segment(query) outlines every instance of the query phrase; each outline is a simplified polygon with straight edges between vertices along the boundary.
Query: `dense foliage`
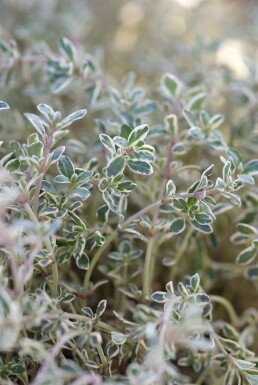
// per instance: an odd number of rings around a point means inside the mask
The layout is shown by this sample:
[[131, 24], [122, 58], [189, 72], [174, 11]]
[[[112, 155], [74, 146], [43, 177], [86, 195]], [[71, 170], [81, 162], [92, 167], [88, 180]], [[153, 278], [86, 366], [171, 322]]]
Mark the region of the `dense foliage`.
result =
[[[0, 78], [5, 100], [0, 102], [1, 141], [0, 188], [0, 383], [4, 385], [95, 385], [104, 383], [111, 385], [206, 385], [256, 385], [258, 381], [258, 361], [257, 332], [258, 229], [257, 222], [258, 194], [255, 178], [258, 174], [257, 77], [254, 62], [250, 60], [246, 75], [239, 78], [231, 68], [204, 62], [204, 55], [215, 55], [219, 48], [219, 42], [199, 46], [186, 54], [193, 59], [193, 68], [189, 69], [180, 52], [183, 45], [176, 47], [175, 71], [167, 71], [149, 86], [141, 86], [133, 72], [126, 74], [120, 83], [107, 75], [101, 64], [101, 54], [85, 52], [85, 46], [72, 37], [62, 37], [54, 44], [41, 43], [30, 44], [27, 32], [20, 28], [21, 41], [16, 42], [7, 35], [0, 42]], [[59, 22], [67, 19], [71, 10], [76, 11], [81, 2], [76, 2], [60, 15]], [[7, 8], [22, 13], [16, 3], [11, 1]], [[154, 69], [149, 65], [145, 82]], [[62, 3], [51, 1], [53, 9]], [[83, 9], [90, 19], [90, 7]], [[55, 32], [63, 29], [57, 23]]]

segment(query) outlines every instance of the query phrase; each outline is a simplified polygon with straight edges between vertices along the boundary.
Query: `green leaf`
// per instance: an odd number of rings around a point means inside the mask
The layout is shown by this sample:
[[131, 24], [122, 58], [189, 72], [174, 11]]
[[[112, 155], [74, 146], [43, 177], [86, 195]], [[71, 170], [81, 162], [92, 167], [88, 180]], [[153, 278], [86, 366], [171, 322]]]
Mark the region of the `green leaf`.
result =
[[99, 223], [103, 224], [107, 223], [110, 210], [109, 209], [107, 205], [102, 205], [102, 206], [98, 208], [97, 213], [97, 218]]
[[190, 293], [182, 282], [179, 282], [177, 288], [178, 286], [178, 290], [180, 294], [184, 297], [189, 295]]
[[147, 175], [148, 175], [152, 174], [153, 170], [152, 166], [148, 162], [140, 161], [142, 160], [129, 159], [127, 163], [130, 170], [138, 174]]
[[59, 298], [59, 303], [70, 303], [76, 299], [76, 295], [72, 293], [62, 293], [62, 294]]
[[182, 89], [182, 84], [180, 80], [174, 75], [170, 73], [167, 73], [163, 75], [161, 79], [161, 83], [170, 94], [174, 97], [179, 95]]
[[235, 148], [229, 147], [227, 151], [227, 153], [231, 159], [233, 163], [236, 166], [234, 167], [238, 167], [241, 162], [242, 162], [242, 158], [240, 153]]
[[236, 354], [241, 348], [241, 346], [236, 342], [229, 339], [224, 339], [226, 338], [219, 337], [220, 342], [221, 342], [225, 349], [232, 353]]
[[49, 181], [43, 180], [42, 183], [42, 189], [46, 192], [52, 195], [57, 196], [58, 194], [55, 188], [54, 187]]
[[209, 125], [211, 125], [212, 129], [215, 129], [219, 127], [224, 121], [224, 116], [220, 114], [217, 114], [215, 115], [209, 119]]
[[203, 127], [204, 126], [206, 128], [208, 128], [209, 124], [209, 114], [206, 112], [208, 111], [202, 110], [199, 115], [200, 116], [200, 120]]
[[183, 115], [185, 119], [188, 123], [191, 126], [189, 127], [196, 126], [198, 121], [197, 120], [194, 114], [193, 114], [189, 111], [186, 109], [183, 110]]
[[75, 259], [76, 263], [77, 267], [83, 270], [88, 270], [89, 266], [89, 259], [86, 253], [83, 253], [80, 257]]
[[168, 293], [161, 291], [157, 291], [153, 293], [152, 292], [151, 299], [154, 301], [159, 303], [163, 303], [166, 302], [166, 294]]
[[137, 185], [131, 181], [129, 180], [123, 180], [123, 181], [118, 183], [117, 187], [117, 191], [118, 190], [122, 192], [131, 192]]
[[233, 326], [227, 323], [225, 323], [222, 330], [223, 330], [223, 334], [226, 338], [233, 339], [233, 340], [238, 341], [239, 337], [239, 334]]
[[59, 160], [58, 163], [58, 168], [61, 174], [65, 176], [70, 180], [75, 171], [73, 164], [70, 159], [66, 156], [62, 155]]
[[30, 122], [34, 127], [39, 134], [44, 138], [45, 133], [45, 129], [44, 126], [45, 122], [40, 118], [36, 115], [31, 113], [24, 113], [25, 116]]
[[42, 103], [38, 105], [37, 108], [45, 117], [49, 122], [53, 122], [55, 118], [56, 115], [54, 111], [51, 106]]
[[158, 104], [154, 101], [145, 101], [144, 103], [139, 106], [138, 104], [137, 108], [134, 111], [134, 113], [141, 116], [141, 117], [147, 115], [152, 112], [154, 111], [158, 108]]
[[69, 180], [66, 176], [62, 175], [57, 175], [54, 179], [55, 182], [58, 183], [68, 184], [69, 182]]
[[200, 277], [198, 273], [194, 274], [190, 279], [190, 283], [191, 287], [195, 293], [199, 287], [200, 283]]
[[197, 213], [194, 215], [194, 219], [200, 224], [203, 225], [212, 223], [213, 220], [212, 219], [208, 214], [204, 213]]
[[30, 157], [35, 156], [39, 158], [40, 159], [42, 157], [43, 153], [43, 143], [41, 142], [35, 142], [37, 143], [32, 143], [31, 145], [27, 147], [28, 154]]
[[54, 151], [50, 153], [49, 157], [50, 159], [50, 163], [51, 165], [57, 162], [60, 158], [65, 150], [65, 147], [63, 146], [58, 146], [58, 147], [54, 149]]
[[90, 360], [86, 360], [85, 362], [86, 366], [87, 366], [93, 369], [99, 369], [100, 367], [101, 366], [94, 361]]
[[65, 37], [61, 37], [59, 41], [59, 47], [60, 51], [67, 59], [73, 61], [71, 62], [76, 62], [77, 58], [77, 56], [76, 49], [74, 45], [70, 40]]
[[176, 187], [174, 181], [170, 179], [170, 181], [169, 179], [166, 185], [165, 193], [164, 197], [167, 198], [169, 198], [175, 195], [176, 191]]
[[188, 135], [195, 140], [201, 140], [205, 139], [206, 135], [204, 131], [199, 127], [195, 126], [192, 126], [188, 131]]
[[246, 174], [253, 175], [257, 175], [258, 173], [258, 159], [254, 159], [256, 160], [252, 160], [247, 163], [244, 168], [243, 172]]
[[218, 215], [223, 213], [231, 209], [232, 209], [233, 206], [231, 204], [223, 203], [219, 203], [221, 204], [217, 204], [212, 210], [212, 213], [213, 211], [214, 215]]
[[85, 224], [79, 216], [73, 212], [69, 210], [67, 211], [69, 212], [67, 212], [70, 217], [77, 226], [81, 227], [82, 230], [86, 230], [86, 226]]
[[257, 233], [257, 229], [254, 227], [250, 225], [243, 223], [238, 223], [236, 227], [237, 227], [238, 231], [243, 234], [250, 235], [256, 235]]
[[236, 261], [239, 264], [243, 265], [248, 264], [254, 260], [256, 256], [257, 252], [257, 251], [256, 247], [252, 246], [249, 247], [245, 249], [237, 256]]
[[175, 138], [179, 137], [178, 136], [178, 119], [176, 115], [174, 114], [172, 114], [165, 117], [165, 126], [167, 131]]
[[192, 98], [191, 98], [186, 107], [187, 110], [191, 111], [200, 109], [201, 106], [206, 96], [206, 94], [202, 92], [198, 94]]
[[27, 145], [30, 146], [31, 144], [39, 142], [39, 137], [37, 133], [33, 133], [29, 135], [27, 139]]
[[128, 140], [128, 138], [133, 129], [129, 126], [125, 124], [124, 123], [121, 127], [121, 135], [124, 139]]
[[231, 161], [227, 160], [229, 161], [226, 161], [223, 167], [223, 180], [227, 185], [230, 176], [231, 174]]
[[80, 169], [76, 168], [75, 171], [78, 176], [78, 178], [76, 184], [80, 183], [80, 184], [85, 182], [87, 180], [95, 174], [92, 171]]
[[148, 134], [149, 130], [149, 129], [148, 125], [144, 124], [139, 126], [138, 126], [135, 128], [133, 130], [130, 134], [128, 138], [128, 143], [131, 147], [131, 145], [135, 145], [139, 142], [144, 140]]
[[57, 128], [60, 129], [62, 129], [66, 127], [71, 125], [74, 121], [82, 119], [85, 115], [86, 115], [87, 111], [86, 109], [84, 109], [76, 111], [68, 116], [60, 122], [57, 124]]
[[174, 234], [179, 234], [184, 231], [185, 227], [185, 219], [183, 218], [176, 218], [174, 219], [173, 219], [170, 225], [169, 232], [173, 233]]
[[237, 232], [231, 236], [230, 239], [232, 243], [237, 244], [242, 244], [247, 242], [248, 240], [249, 242], [250, 237], [246, 235], [242, 235], [241, 233]]
[[254, 265], [256, 266], [252, 266], [245, 271], [245, 276], [250, 279], [256, 279], [254, 280], [258, 279], [258, 265]]
[[20, 164], [20, 160], [17, 158], [13, 159], [12, 159], [8, 161], [5, 165], [5, 167], [9, 172], [13, 172], [17, 170], [18, 168], [19, 170]]
[[111, 338], [113, 343], [117, 345], [123, 345], [126, 341], [128, 337], [127, 335], [119, 332], [111, 332]]
[[57, 94], [66, 88], [70, 84], [73, 79], [74, 78], [70, 75], [64, 75], [62, 76], [58, 76], [56, 80], [54, 82], [51, 87], [51, 91], [55, 94]]
[[174, 295], [174, 290], [173, 283], [174, 282], [170, 281], [166, 284], [165, 288], [166, 286], [166, 290], [170, 295]]
[[0, 101], [0, 110], [9, 109], [10, 108], [8, 104], [6, 102]]
[[106, 189], [102, 194], [104, 200], [108, 206], [110, 210], [117, 214], [121, 215], [121, 214], [118, 208], [113, 196], [111, 194], [109, 190], [110, 189]]
[[102, 246], [105, 243], [106, 239], [99, 231], [96, 231], [95, 233], [95, 237], [96, 243], [98, 246]]
[[128, 145], [128, 141], [122, 137], [119, 136], [115, 136], [113, 139], [114, 144], [118, 147], [121, 148], [126, 148], [130, 145]]
[[97, 317], [100, 317], [105, 311], [107, 305], [107, 301], [105, 300], [101, 300], [98, 304], [96, 311], [96, 312]]
[[222, 195], [230, 199], [230, 200], [234, 205], [241, 206], [241, 200], [239, 196], [240, 195], [236, 195], [238, 194], [223, 191]]
[[111, 137], [105, 134], [100, 134], [99, 137], [102, 144], [105, 148], [113, 154], [117, 153], [116, 152], [115, 146], [112, 139], [111, 138]]
[[151, 163], [155, 161], [155, 154], [147, 150], [146, 150], [141, 149], [144, 147], [140, 147], [142, 148], [137, 152], [134, 153], [135, 160], [136, 159], [137, 159]]
[[192, 227], [201, 232], [208, 234], [208, 233], [212, 233], [213, 231], [212, 225], [208, 224], [203, 225], [194, 220], [191, 220], [190, 223], [192, 226]]
[[23, 155], [23, 151], [22, 147], [20, 143], [16, 141], [10, 141], [9, 146], [12, 151], [13, 152], [14, 152], [17, 157], [21, 156]]
[[177, 154], [181, 154], [181, 155], [186, 153], [187, 152], [187, 148], [184, 142], [177, 142], [172, 148], [172, 152]]
[[247, 370], [249, 371], [245, 371], [245, 376], [249, 384], [250, 385], [257, 385], [258, 383], [258, 371], [256, 370]]
[[239, 174], [238, 177], [240, 180], [246, 184], [250, 184], [253, 185], [255, 184], [255, 180], [254, 179], [251, 175], [245, 174]]
[[89, 307], [85, 307], [81, 308], [81, 311], [86, 315], [91, 318], [95, 317], [94, 316], [94, 314], [91, 308]]
[[[249, 370], [255, 367], [256, 365], [256, 364], [252, 362], [246, 361], [239, 359], [234, 359], [235, 364], [239, 367], [238, 368], [245, 371], [245, 370]], [[257, 373], [257, 381], [258, 379], [258, 371]]]
[[106, 176], [110, 178], [113, 177], [114, 177], [122, 173], [125, 167], [125, 163], [124, 156], [121, 154], [120, 154], [111, 159], [108, 163], [106, 168], [105, 169]]
[[178, 199], [173, 199], [172, 203], [174, 208], [182, 212], [187, 212], [188, 208], [188, 206], [185, 200], [181, 198], [176, 198]]
[[72, 196], [78, 197], [84, 200], [88, 199], [91, 195], [90, 190], [89, 192], [88, 188], [82, 187], [76, 187], [78, 188], [74, 188], [70, 190], [71, 197]]
[[11, 369], [14, 374], [19, 374], [24, 373], [26, 369], [23, 365], [19, 364], [14, 364], [16, 365], [12, 365]]
[[194, 298], [195, 298], [196, 302], [201, 303], [208, 303], [210, 302], [210, 298], [207, 294], [203, 292], [200, 292], [196, 294]]
[[211, 176], [213, 172], [214, 164], [212, 164], [204, 170], [201, 177], [201, 181], [204, 177], [205, 176], [209, 177]]
[[112, 359], [119, 354], [119, 346], [115, 345], [109, 345], [107, 349], [107, 356], [110, 361]]

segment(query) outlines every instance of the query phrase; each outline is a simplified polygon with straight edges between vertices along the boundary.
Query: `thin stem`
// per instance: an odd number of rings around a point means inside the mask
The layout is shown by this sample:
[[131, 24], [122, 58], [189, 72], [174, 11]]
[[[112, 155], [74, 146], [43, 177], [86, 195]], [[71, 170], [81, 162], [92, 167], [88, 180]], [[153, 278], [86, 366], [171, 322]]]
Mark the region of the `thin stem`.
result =
[[211, 335], [213, 338], [217, 346], [221, 352], [222, 353], [223, 353], [226, 358], [231, 357], [229, 353], [226, 350], [220, 341], [218, 336], [215, 332], [214, 330], [211, 334]]
[[174, 267], [176, 263], [178, 263], [181, 258], [185, 252], [186, 250], [191, 237], [194, 231], [194, 230], [191, 226], [186, 233], [183, 240], [178, 249], [176, 253], [175, 260], [175, 264], [173, 264], [170, 274], [170, 279], [173, 280], [175, 272]]
[[84, 356], [72, 341], [69, 341], [67, 344], [73, 349], [80, 358], [82, 362], [83, 362], [86, 367], [87, 367], [87, 360]]
[[151, 204], [140, 210], [131, 216], [122, 224], [121, 225], [122, 228], [124, 228], [132, 222], [139, 217], [143, 215], [147, 212], [158, 206], [163, 202], [159, 199], [159, 200]]
[[12, 276], [13, 280], [13, 286], [15, 294], [18, 296], [20, 295], [23, 287], [20, 283], [18, 272], [18, 267], [15, 258], [15, 256], [12, 249], [11, 251], [11, 255], [9, 255], [9, 263]]
[[[120, 313], [123, 315], [124, 315], [126, 309], [125, 304], [126, 306], [125, 295], [125, 294], [121, 292], [119, 292], [118, 304], [117, 308], [120, 309]], [[125, 263], [123, 266], [122, 270], [122, 274], [123, 282], [122, 280], [123, 286], [126, 286], [127, 282], [128, 267], [128, 263]]]
[[103, 351], [102, 347], [99, 343], [96, 348], [97, 348], [98, 353], [102, 364], [104, 368], [106, 366], [107, 362], [106, 358]]
[[175, 259], [177, 264], [183, 255], [188, 245], [189, 241], [191, 237], [194, 232], [194, 229], [190, 227], [186, 233], [185, 237], [178, 250], [177, 251]]
[[58, 293], [58, 282], [59, 278], [58, 273], [58, 267], [55, 259], [52, 264], [52, 295], [55, 299], [57, 297]]
[[221, 304], [226, 310], [233, 326], [237, 327], [239, 323], [238, 321], [238, 317], [233, 307], [229, 301], [225, 298], [217, 295], [211, 295], [210, 298], [212, 302], [215, 302]]
[[149, 241], [147, 245], [146, 251], [144, 268], [143, 277], [143, 283], [142, 296], [142, 300], [145, 300], [148, 293], [150, 287], [151, 277], [151, 270], [150, 268], [152, 255], [154, 240], [154, 236], [152, 236]]
[[53, 137], [52, 139], [53, 134], [49, 135], [51, 136], [46, 136], [45, 139], [43, 154], [43, 162], [40, 166], [40, 176], [37, 182], [35, 193], [34, 195], [33, 210], [34, 213], [37, 214], [37, 212], [39, 204], [39, 197], [42, 184], [45, 172], [47, 171], [48, 163], [48, 159], [50, 151], [52, 145]]
[[[58, 273], [58, 267], [54, 254], [52, 245], [49, 239], [50, 238], [44, 237], [43, 240], [52, 260], [52, 282], [51, 289], [53, 297], [57, 297], [58, 293], [58, 280], [59, 282]], [[28, 203], [25, 203], [24, 206], [32, 221], [38, 225], [40, 223], [39, 222], [36, 215], [33, 211]]]
[[[96, 329], [100, 329], [108, 332], [117, 331], [115, 328], [110, 325], [103, 322], [99, 320], [98, 321], [95, 325], [99, 327]], [[79, 320], [83, 320], [84, 322], [87, 317], [83, 315], [78, 314], [66, 313], [62, 313], [61, 316], [65, 318]]]
[[153, 230], [151, 234], [150, 233], [151, 237], [149, 241], [147, 246], [144, 265], [143, 280], [142, 300], [145, 300], [152, 282], [154, 267], [155, 261], [151, 258], [155, 258], [155, 254], [153, 257], [153, 250], [155, 235], [154, 229], [158, 219], [160, 210], [160, 206], [163, 202], [163, 198], [165, 191], [167, 182], [170, 177], [170, 167], [172, 159], [172, 155], [171, 151], [174, 141], [173, 141], [167, 146], [167, 151], [166, 162], [163, 173], [163, 179], [162, 183], [160, 187], [159, 199], [158, 200], [153, 208], [153, 215], [152, 224]]
[[45, 175], [41, 175], [38, 180], [37, 183], [35, 191], [33, 206], [33, 209], [34, 213], [37, 213], [38, 208], [39, 204], [39, 197], [42, 184], [42, 183], [44, 176]]
[[113, 231], [106, 240], [104, 244], [99, 248], [93, 257], [90, 264], [89, 268], [85, 274], [83, 286], [87, 289], [89, 288], [89, 284], [92, 273], [95, 266], [103, 253], [108, 247], [112, 241], [116, 238], [117, 234], [117, 231]]

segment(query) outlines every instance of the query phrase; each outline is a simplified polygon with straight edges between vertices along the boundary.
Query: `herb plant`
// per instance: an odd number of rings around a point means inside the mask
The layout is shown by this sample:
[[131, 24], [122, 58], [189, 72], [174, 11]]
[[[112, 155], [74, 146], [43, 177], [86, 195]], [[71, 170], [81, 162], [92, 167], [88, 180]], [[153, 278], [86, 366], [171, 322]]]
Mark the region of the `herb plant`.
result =
[[[64, 37], [59, 40], [58, 53], [43, 44], [37, 53], [24, 54], [13, 41], [1, 40], [0, 46], [2, 66], [0, 76], [10, 87], [7, 78], [15, 71], [19, 72], [28, 61], [33, 79], [39, 78], [42, 100], [32, 112], [26, 112], [21, 125], [27, 129], [27, 140], [12, 137], [9, 144], [2, 135], [0, 170], [0, 376], [2, 385], [84, 385], [88, 384], [133, 385], [211, 384], [216, 385], [254, 385], [258, 384], [257, 345], [258, 309], [248, 308], [241, 314], [236, 311], [229, 298], [220, 294], [216, 287], [223, 280], [245, 279], [257, 291], [258, 267], [257, 212], [258, 198], [255, 177], [258, 173], [258, 161], [251, 151], [233, 146], [223, 133], [224, 115], [212, 109], [212, 96], [208, 95], [202, 85], [192, 84], [171, 73], [164, 73], [153, 91], [137, 86], [133, 72], [126, 75], [118, 88], [109, 81], [96, 57], [75, 46], [70, 39]], [[64, 110], [57, 97], [76, 92], [83, 94], [85, 102], [70, 110]], [[2, 100], [0, 104], [0, 117], [13, 126], [12, 112], [15, 106]], [[235, 261], [230, 261], [223, 255], [216, 260], [225, 241], [225, 232], [230, 256], [233, 249]], [[46, 93], [52, 95], [53, 105], [44, 102]]]

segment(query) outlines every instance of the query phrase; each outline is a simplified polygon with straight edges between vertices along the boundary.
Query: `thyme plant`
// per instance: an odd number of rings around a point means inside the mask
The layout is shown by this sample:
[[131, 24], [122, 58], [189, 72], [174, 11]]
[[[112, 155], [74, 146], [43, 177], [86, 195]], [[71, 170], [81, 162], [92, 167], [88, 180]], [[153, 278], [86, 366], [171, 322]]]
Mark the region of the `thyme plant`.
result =
[[[0, 376], [2, 385], [83, 385], [88, 384], [133, 385], [211, 384], [216, 385], [254, 385], [258, 384], [257, 353], [255, 348], [258, 320], [258, 309], [251, 308], [239, 315], [229, 300], [214, 290], [214, 282], [220, 282], [221, 277], [229, 279], [244, 276], [257, 289], [258, 268], [257, 213], [258, 199], [254, 176], [258, 174], [258, 159], [251, 159], [229, 143], [223, 135], [223, 115], [205, 107], [206, 98], [212, 106], [212, 96], [208, 95], [202, 85], [189, 85], [171, 73], [165, 73], [153, 92], [135, 84], [135, 75], [129, 72], [118, 89], [110, 84], [96, 58], [77, 47], [67, 37], [59, 39], [59, 52], [52, 51], [44, 44], [38, 52], [25, 56], [12, 41], [0, 41], [2, 59], [1, 78], [30, 64], [33, 78], [41, 79], [44, 91], [55, 94], [83, 92], [87, 101], [69, 111], [59, 112], [57, 99], [53, 98], [52, 106], [41, 101], [35, 112], [25, 112], [23, 125], [27, 125], [28, 134], [25, 142], [13, 139], [8, 144], [2, 136], [2, 157], [0, 163], [0, 351]], [[231, 237], [236, 263], [227, 262], [227, 255], [216, 261], [213, 250], [218, 254], [227, 226], [231, 229]], [[1, 115], [12, 127], [12, 106], [3, 101], [0, 105]], [[214, 307], [224, 309], [221, 313], [214, 311]]]

